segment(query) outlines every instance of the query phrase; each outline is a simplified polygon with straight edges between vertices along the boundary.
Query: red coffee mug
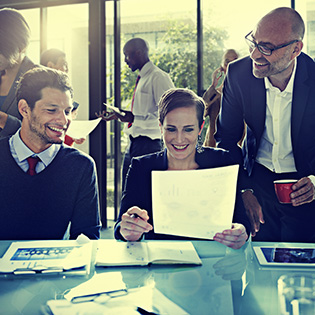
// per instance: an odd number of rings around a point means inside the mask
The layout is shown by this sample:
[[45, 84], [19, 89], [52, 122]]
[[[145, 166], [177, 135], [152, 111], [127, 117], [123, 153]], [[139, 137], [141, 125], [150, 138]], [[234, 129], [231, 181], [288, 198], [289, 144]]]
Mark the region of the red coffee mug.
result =
[[290, 195], [292, 192], [292, 185], [297, 182], [297, 180], [293, 180], [287, 179], [289, 180], [278, 180], [274, 181], [274, 185], [276, 194], [278, 199], [280, 203], [285, 204], [289, 204], [291, 203], [291, 199]]

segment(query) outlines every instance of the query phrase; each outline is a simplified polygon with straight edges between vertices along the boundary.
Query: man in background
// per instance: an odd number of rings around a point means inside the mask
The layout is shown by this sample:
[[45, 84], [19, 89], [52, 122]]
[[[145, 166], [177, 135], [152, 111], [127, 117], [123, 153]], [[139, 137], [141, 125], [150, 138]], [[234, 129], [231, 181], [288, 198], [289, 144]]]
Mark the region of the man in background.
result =
[[[250, 56], [230, 63], [223, 90], [222, 106], [218, 122], [218, 129], [215, 137], [219, 147], [230, 150], [238, 159], [247, 172], [249, 181], [243, 192], [243, 201], [252, 225], [253, 240], [281, 242], [315, 242], [315, 217], [314, 190], [315, 178], [315, 61], [302, 51], [305, 27], [301, 16], [293, 9], [284, 7], [275, 9], [262, 18], [253, 30], [245, 37], [250, 48]], [[280, 179], [296, 179], [291, 196], [292, 204], [280, 204], [277, 199], [272, 181]], [[244, 120], [247, 126], [246, 137], [241, 151], [237, 144], [243, 133]]]
[[91, 238], [98, 238], [100, 226], [98, 191], [95, 164], [91, 157], [73, 148], [68, 147], [63, 144], [65, 134], [71, 121], [72, 100], [73, 92], [66, 73], [43, 67], [38, 67], [26, 72], [19, 83], [17, 90], [18, 109], [23, 118], [21, 127], [11, 138], [4, 138], [0, 140], [0, 192], [1, 206], [0, 239], [5, 240], [63, 239], [70, 222], [70, 238], [74, 239], [82, 233]]
[[126, 149], [123, 165], [122, 176], [122, 186], [124, 190], [125, 178], [132, 158], [138, 156], [160, 151], [162, 149], [161, 136], [158, 119], [158, 103], [160, 98], [163, 93], [174, 86], [168, 74], [161, 70], [150, 61], [149, 56], [149, 48], [147, 42], [140, 38], [133, 38], [126, 42], [123, 49], [125, 57], [125, 61], [129, 67], [133, 72], [139, 70], [138, 76], [132, 100], [130, 111], [122, 110], [123, 116], [117, 113], [113, 113], [107, 116], [105, 111], [96, 115], [106, 121], [114, 119], [127, 123], [127, 127], [126, 132], [129, 137], [129, 143]]

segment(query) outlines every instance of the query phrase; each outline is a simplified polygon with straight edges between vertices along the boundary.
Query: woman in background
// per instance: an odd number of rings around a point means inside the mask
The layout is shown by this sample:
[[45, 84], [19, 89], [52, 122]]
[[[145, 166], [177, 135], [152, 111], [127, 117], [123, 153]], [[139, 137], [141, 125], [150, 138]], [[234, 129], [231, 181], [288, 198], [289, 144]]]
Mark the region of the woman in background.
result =
[[34, 66], [33, 62], [29, 58], [24, 55], [29, 44], [30, 30], [28, 25], [22, 14], [16, 10], [8, 8], [0, 9], [0, 93], [0, 138], [2, 138], [13, 134], [18, 130], [21, 125], [22, 116], [19, 114], [15, 92], [18, 80], [23, 74]]
[[[193, 92], [186, 89], [170, 89], [162, 95], [159, 105], [159, 116], [160, 126], [165, 147], [164, 151], [139, 157], [133, 159], [126, 178], [126, 184], [122, 197], [119, 217], [115, 227], [115, 238], [130, 241], [140, 240], [145, 233], [145, 239], [184, 239], [179, 237], [155, 233], [153, 228], [152, 211], [151, 174], [153, 170], [191, 170], [220, 167], [234, 164], [228, 152], [220, 149], [208, 148], [201, 148], [198, 138], [203, 125], [204, 101]], [[233, 248], [240, 248], [248, 239], [249, 223], [240, 196], [237, 196], [236, 205], [233, 221], [234, 222], [231, 228], [215, 235], [214, 240]]]
[[222, 59], [221, 66], [214, 71], [212, 75], [212, 83], [204, 94], [203, 96], [206, 106], [205, 113], [205, 117], [209, 116], [209, 125], [207, 129], [206, 135], [205, 137], [204, 146], [216, 147], [216, 142], [214, 136], [216, 129], [216, 123], [218, 115], [220, 111], [220, 107], [223, 83], [218, 87], [219, 80], [226, 74], [229, 63], [235, 60], [239, 57], [237, 52], [233, 49], [229, 49], [223, 54]]

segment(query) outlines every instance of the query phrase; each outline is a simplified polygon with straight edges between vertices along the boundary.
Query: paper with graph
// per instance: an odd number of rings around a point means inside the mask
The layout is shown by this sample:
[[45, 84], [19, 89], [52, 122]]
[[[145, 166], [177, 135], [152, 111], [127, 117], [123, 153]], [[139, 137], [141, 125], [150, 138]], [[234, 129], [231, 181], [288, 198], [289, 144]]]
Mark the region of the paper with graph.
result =
[[239, 165], [231, 165], [217, 168], [198, 170], [176, 171], [152, 171], [152, 198], [154, 230], [156, 233], [208, 239], [212, 239], [215, 233], [231, 228], [235, 202], [238, 171]]

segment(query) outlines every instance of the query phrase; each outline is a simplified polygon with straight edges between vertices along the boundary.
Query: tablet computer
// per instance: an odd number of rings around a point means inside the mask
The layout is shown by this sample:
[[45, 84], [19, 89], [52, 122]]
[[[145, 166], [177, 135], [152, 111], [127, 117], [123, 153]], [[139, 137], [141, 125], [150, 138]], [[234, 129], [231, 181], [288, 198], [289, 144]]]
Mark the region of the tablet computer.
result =
[[266, 266], [280, 266], [303, 267], [315, 267], [315, 246], [312, 248], [288, 247], [274, 246], [253, 246], [253, 249], [260, 264]]

